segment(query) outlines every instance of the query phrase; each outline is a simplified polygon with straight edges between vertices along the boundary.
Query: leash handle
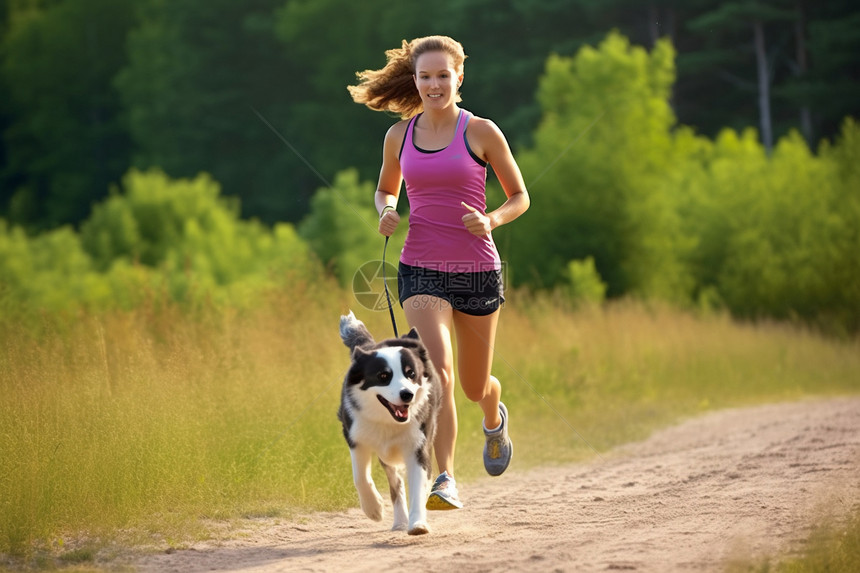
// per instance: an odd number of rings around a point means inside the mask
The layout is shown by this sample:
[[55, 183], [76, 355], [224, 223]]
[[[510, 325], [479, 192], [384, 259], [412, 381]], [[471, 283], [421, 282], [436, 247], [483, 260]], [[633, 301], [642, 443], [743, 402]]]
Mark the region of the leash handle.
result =
[[385, 239], [383, 251], [382, 270], [382, 275], [385, 293], [395, 338], [399, 337], [398, 331], [388, 287], [386, 275], [386, 253], [389, 240], [389, 236], [386, 236]]

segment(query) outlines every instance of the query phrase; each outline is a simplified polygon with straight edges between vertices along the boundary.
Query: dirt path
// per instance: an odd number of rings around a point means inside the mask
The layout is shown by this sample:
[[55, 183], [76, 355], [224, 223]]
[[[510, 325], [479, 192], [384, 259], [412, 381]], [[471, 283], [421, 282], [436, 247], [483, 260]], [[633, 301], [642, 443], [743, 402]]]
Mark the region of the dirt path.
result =
[[466, 510], [430, 513], [431, 535], [415, 537], [387, 530], [389, 517], [381, 524], [368, 520], [359, 510], [311, 516], [299, 523], [274, 521], [253, 524], [249, 537], [223, 542], [198, 544], [190, 549], [148, 556], [134, 563], [141, 571], [432, 571], [473, 572], [482, 571], [719, 571], [732, 559], [789, 551], [808, 534], [810, 525], [822, 518], [821, 511], [844, 512], [860, 508], [860, 398], [839, 398], [716, 412], [657, 433], [644, 442], [628, 445], [587, 464], [511, 473], [460, 488]]

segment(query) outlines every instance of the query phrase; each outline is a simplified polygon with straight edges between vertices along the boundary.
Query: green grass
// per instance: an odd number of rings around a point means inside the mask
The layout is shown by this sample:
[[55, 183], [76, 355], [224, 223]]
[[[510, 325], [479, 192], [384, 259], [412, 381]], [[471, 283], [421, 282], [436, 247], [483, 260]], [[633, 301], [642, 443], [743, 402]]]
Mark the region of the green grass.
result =
[[[169, 305], [113, 314], [81, 314], [72, 320], [44, 317], [39, 324], [0, 323], [0, 552], [20, 563], [38, 564], [47, 555], [67, 555], [67, 563], [90, 563], [101, 546], [118, 543], [178, 546], [208, 534], [207, 523], [241, 517], [294, 516], [306, 510], [334, 510], [358, 505], [352, 486], [349, 457], [335, 415], [348, 356], [337, 335], [337, 317], [351, 305], [380, 339], [391, 333], [387, 312], [366, 312], [339, 290], [326, 288], [298, 288], [261, 300], [256, 312], [213, 309], [185, 312]], [[495, 371], [515, 421], [513, 430], [518, 446], [516, 468], [583, 459], [618, 444], [646, 436], [653, 429], [713, 408], [860, 391], [860, 343], [828, 340], [810, 332], [776, 324], [740, 325], [722, 316], [698, 317], [668, 308], [621, 302], [600, 310], [571, 311], [550, 298], [511, 292], [497, 338]], [[480, 458], [480, 410], [458, 394], [460, 425], [457, 472], [464, 482], [483, 474]]]
[[844, 521], [830, 520], [815, 527], [797, 555], [772, 557], [756, 561], [748, 560], [741, 560], [731, 563], [726, 569], [728, 573], [847, 573], [856, 571], [860, 560], [860, 513], [856, 513]]
[[[518, 449], [518, 461], [533, 464], [572, 461], [616, 445], [645, 437], [654, 429], [701, 413], [706, 410], [771, 401], [793, 400], [812, 395], [830, 395], [860, 391], [860, 343], [828, 340], [813, 333], [779, 324], [739, 324], [723, 316], [699, 317], [666, 307], [626, 303], [613, 304], [600, 311], [566, 312], [561, 304], [548, 298], [519, 301], [522, 311], [505, 312], [497, 338], [495, 374], [502, 380], [504, 399], [513, 403], [517, 419], [529, 421], [516, 427], [517, 439], [529, 445]], [[461, 439], [461, 448], [476, 447]], [[478, 432], [473, 432], [476, 445], [482, 439]]]

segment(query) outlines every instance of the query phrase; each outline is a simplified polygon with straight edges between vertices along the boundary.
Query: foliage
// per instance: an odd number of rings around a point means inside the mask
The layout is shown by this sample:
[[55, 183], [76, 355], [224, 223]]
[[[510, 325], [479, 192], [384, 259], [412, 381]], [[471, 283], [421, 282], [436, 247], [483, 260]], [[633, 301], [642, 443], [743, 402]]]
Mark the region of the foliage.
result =
[[[364, 179], [378, 175], [381, 146], [386, 130], [397, 118], [371, 111], [352, 102], [345, 86], [356, 82], [356, 72], [363, 69], [382, 67], [385, 63], [384, 51], [399, 46], [404, 38], [433, 33], [428, 30], [439, 25], [439, 20], [428, 20], [437, 8], [422, 7], [423, 17], [419, 19], [413, 3], [378, 0], [365, 0], [359, 3], [340, 0], [283, 0], [273, 16], [276, 35], [295, 70], [288, 94], [291, 103], [286, 110], [288, 137], [294, 137], [304, 144], [301, 149], [315, 169], [328, 180], [344, 169], [356, 168]], [[307, 179], [301, 183], [309, 194], [318, 187], [320, 181]], [[292, 220], [297, 220], [309, 212], [306, 204], [304, 211], [295, 213]]]
[[839, 137], [833, 146], [824, 141], [819, 155], [834, 168], [835, 176], [830, 198], [832, 209], [829, 231], [832, 244], [820, 246], [830, 264], [824, 271], [823, 281], [829, 288], [827, 301], [820, 320], [839, 324], [849, 332], [860, 332], [860, 262], [857, 254], [860, 250], [860, 125], [853, 119], [846, 119]]
[[857, 286], [860, 277], [856, 260], [860, 186], [850, 173], [860, 156], [860, 150], [850, 148], [857, 135], [857, 125], [850, 121], [844, 125], [842, 138], [835, 145], [825, 144], [819, 157], [814, 156], [797, 133], [780, 140], [771, 157], [766, 156], [754, 133], [725, 131], [712, 143], [684, 133], [675, 139], [689, 159], [681, 164], [677, 184], [689, 190], [682, 210], [686, 233], [696, 237], [696, 247], [691, 251], [689, 262], [699, 294], [717, 295], [736, 315], [753, 318], [803, 319], [837, 332], [856, 332], [859, 320]]
[[307, 280], [320, 275], [308, 249], [290, 224], [280, 224], [269, 230], [256, 221], [240, 220], [236, 202], [219, 197], [220, 187], [205, 173], [192, 180], [171, 180], [159, 171], [140, 172], [132, 169], [125, 177], [123, 193], [115, 188], [110, 198], [95, 206], [92, 216], [84, 222], [79, 236], [69, 226], [30, 237], [21, 229], [0, 220], [0, 306], [11, 315], [35, 311], [74, 311], [79, 308], [133, 308], [148, 299], [178, 301], [195, 305], [205, 301], [242, 306], [250, 305], [265, 291], [286, 280]]
[[[299, 225], [299, 232], [320, 259], [330, 266], [342, 285], [349, 285], [357, 271], [364, 263], [381, 260], [384, 239], [377, 229], [378, 216], [373, 205], [374, 185], [368, 182], [359, 182], [357, 170], [347, 170], [337, 174], [332, 187], [319, 189], [313, 197], [310, 214]], [[388, 253], [399, 253], [402, 247], [408, 222], [407, 217], [403, 216], [400, 225], [391, 240]]]
[[592, 256], [600, 276], [606, 281], [610, 297], [626, 292], [681, 299], [690, 282], [680, 261], [688, 244], [682, 234], [675, 207], [678, 200], [673, 189], [666, 189], [663, 181], [674, 160], [669, 130], [675, 121], [668, 100], [674, 75], [673, 50], [668, 42], [660, 42], [650, 55], [613, 32], [596, 48], [585, 47], [573, 58], [550, 56], [538, 95], [545, 114], [535, 136], [535, 147], [516, 156], [535, 200], [528, 215], [521, 223], [509, 255], [511, 263], [528, 281], [545, 286], [556, 284], [568, 261]]
[[78, 304], [85, 304], [109, 298], [109, 286], [96, 272], [88, 255], [83, 249], [77, 236], [71, 228], [64, 227], [44, 233], [32, 239], [28, 237], [20, 227], [11, 227], [4, 221], [0, 220], [0, 314], [13, 315], [22, 307], [33, 307], [53, 311], [67, 310]]
[[601, 280], [596, 270], [593, 258], [589, 257], [584, 260], [576, 260], [568, 262], [566, 277], [568, 284], [565, 285], [565, 293], [572, 304], [576, 306], [585, 305], [599, 305], [603, 303], [605, 298], [606, 286]]
[[[668, 41], [660, 41], [650, 53], [614, 32], [595, 48], [586, 46], [573, 57], [550, 56], [537, 98], [544, 112], [532, 146], [516, 154], [534, 199], [530, 212], [513, 226], [497, 230], [496, 237], [516, 281], [543, 288], [571, 283], [570, 261], [591, 259], [609, 298], [626, 295], [729, 310], [741, 317], [801, 320], [838, 333], [855, 333], [860, 327], [860, 276], [856, 256], [860, 223], [858, 124], [847, 119], [836, 142], [823, 142], [816, 156], [797, 133], [781, 138], [769, 156], [753, 131], [724, 130], [713, 141], [677, 124], [669, 100], [675, 78], [674, 53]], [[382, 240], [376, 231], [372, 183], [362, 182], [356, 168], [337, 173], [333, 187], [318, 189], [298, 238], [291, 226], [282, 224], [268, 230], [258, 222], [241, 220], [237, 200], [220, 198], [220, 186], [210, 176], [173, 180], [158, 170], [130, 172], [107, 200], [97, 205], [77, 236], [71, 228], [60, 228], [30, 238], [16, 226], [3, 226], [3, 305], [70, 310], [78, 305], [131, 307], [155, 293], [173, 300], [252, 300], [254, 294], [286, 273], [311, 274], [308, 245], [346, 286], [364, 263], [379, 260]], [[402, 245], [405, 218], [390, 250]]]
[[92, 203], [103, 196], [108, 186], [128, 168], [132, 144], [121, 118], [121, 102], [111, 83], [115, 74], [126, 64], [124, 47], [126, 35], [133, 24], [134, 3], [108, 0], [75, 0], [50, 3], [40, 10], [37, 3], [20, 3], [19, 12], [9, 3], [13, 17], [0, 45], [0, 81], [10, 116], [3, 133], [6, 154], [0, 154], [0, 214], [6, 211], [15, 222], [48, 229], [64, 223], [76, 223], [85, 218]]
[[240, 197], [246, 214], [270, 221], [293, 220], [306, 211], [307, 193], [300, 192], [311, 175], [299, 158], [280, 143], [272, 128], [308, 154], [309, 143], [304, 134], [299, 137], [291, 126], [296, 98], [295, 83], [301, 72], [300, 63], [289, 60], [274, 36], [272, 14], [283, 0], [256, 0], [240, 2], [229, 0], [139, 0], [138, 23], [128, 34], [128, 63], [116, 76], [115, 83], [123, 101], [130, 135], [135, 143], [133, 162], [139, 168], [159, 167], [173, 177], [190, 177], [201, 171], [211, 173], [232, 196]]
[[684, 304], [695, 300], [704, 308], [723, 305], [737, 315], [749, 318], [772, 317], [814, 323], [836, 333], [856, 332], [860, 323], [858, 248], [860, 185], [856, 166], [860, 160], [857, 123], [847, 119], [836, 143], [824, 142], [816, 156], [796, 131], [780, 139], [769, 156], [753, 130], [724, 130], [712, 141], [675, 122], [668, 103], [674, 70], [670, 46], [658, 43], [650, 55], [613, 34], [595, 49], [585, 47], [573, 58], [550, 57], [538, 96], [545, 111], [532, 148], [517, 155], [534, 199], [530, 212], [517, 225], [507, 256], [522, 282], [547, 287], [563, 282], [568, 260], [593, 257], [599, 275], [606, 280], [608, 296], [626, 294]]
[[[747, 19], [719, 7], [755, 5], [757, 12], [782, 16], [766, 19], [766, 54], [772, 77], [771, 107], [776, 138], [801, 124], [808, 142], [835, 135], [844, 116], [858, 114], [858, 7], [849, 0], [825, 2], [770, 0], [758, 2], [593, 0], [491, 2], [487, 0], [441, 0], [419, 10], [409, 3], [333, 0], [194, 0], [113, 2], [106, 0], [4, 2], [0, 15], [0, 87], [9, 97], [0, 98], [0, 217], [32, 229], [79, 223], [129, 167], [162, 169], [172, 177], [191, 177], [204, 170], [220, 182], [226, 195], [240, 197], [244, 215], [266, 221], [298, 221], [309, 212], [309, 200], [320, 181], [355, 166], [363, 179], [378, 173], [378, 143], [391, 119], [353, 104], [344, 88], [359, 70], [383, 65], [383, 52], [403, 39], [440, 32], [460, 39], [469, 55], [463, 93], [466, 107], [497, 122], [517, 149], [530, 145], [542, 111], [533, 95], [548, 54], [572, 57], [582, 45], [597, 43], [609, 29], [617, 29], [635, 44], [653, 47], [659, 38], [670, 38], [679, 55], [671, 106], [682, 122], [713, 138], [724, 126], [739, 130], [759, 123], [755, 64]], [[693, 25], [714, 12], [728, 16], [718, 29]]]

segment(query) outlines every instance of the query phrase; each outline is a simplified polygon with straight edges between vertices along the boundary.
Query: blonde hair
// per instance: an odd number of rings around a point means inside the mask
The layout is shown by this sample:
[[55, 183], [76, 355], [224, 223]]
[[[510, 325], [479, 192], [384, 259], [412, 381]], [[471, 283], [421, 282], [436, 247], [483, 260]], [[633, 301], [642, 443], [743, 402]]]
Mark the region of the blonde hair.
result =
[[[386, 51], [387, 64], [382, 69], [357, 72], [358, 85], [346, 86], [355, 103], [363, 104], [375, 111], [385, 111], [399, 114], [404, 120], [424, 110], [423, 105], [414, 83], [415, 64], [419, 56], [428, 52], [442, 52], [451, 56], [456, 71], [461, 74], [466, 57], [462, 45], [450, 37], [434, 35], [415, 39], [410, 42], [403, 40], [401, 48]], [[461, 95], [457, 92], [455, 101], [461, 101]]]

